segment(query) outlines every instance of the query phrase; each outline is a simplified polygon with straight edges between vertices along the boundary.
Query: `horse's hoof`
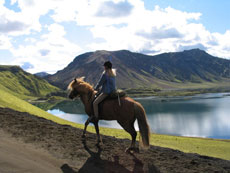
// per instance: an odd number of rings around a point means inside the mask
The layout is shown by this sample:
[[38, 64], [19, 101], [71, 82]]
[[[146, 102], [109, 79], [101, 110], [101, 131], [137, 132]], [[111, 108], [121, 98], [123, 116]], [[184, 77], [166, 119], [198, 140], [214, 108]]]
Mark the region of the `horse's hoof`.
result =
[[100, 143], [96, 143], [95, 146], [99, 148], [101, 145]]
[[80, 137], [85, 138], [87, 136], [84, 134]]
[[101, 139], [97, 141], [97, 145], [103, 144], [102, 140]]
[[130, 147], [126, 149], [125, 152], [128, 153], [135, 153], [133, 152], [138, 153], [139, 153], [139, 148], [134, 147]]
[[134, 152], [139, 153], [140, 152], [139, 148], [135, 147], [133, 150]]

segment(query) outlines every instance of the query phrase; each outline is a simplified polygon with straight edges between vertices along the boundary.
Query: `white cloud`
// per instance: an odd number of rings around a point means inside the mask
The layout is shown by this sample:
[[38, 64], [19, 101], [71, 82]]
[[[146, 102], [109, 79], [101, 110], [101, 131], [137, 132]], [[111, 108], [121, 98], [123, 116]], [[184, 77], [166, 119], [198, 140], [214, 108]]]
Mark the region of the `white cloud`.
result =
[[[190, 48], [201, 48], [216, 56], [230, 58], [230, 31], [226, 31], [224, 34], [216, 33], [212, 33], [206, 29], [204, 25], [200, 23], [201, 13], [197, 13], [183, 12], [170, 7], [166, 8], [161, 8], [157, 6], [152, 10], [147, 10], [144, 5], [144, 2], [140, 0], [46, 0], [11, 0], [11, 5], [18, 5], [19, 13], [9, 9], [4, 6], [4, 1], [0, 1], [0, 49], [7, 49], [11, 51], [16, 60], [8, 63], [21, 64], [27, 62], [31, 64], [30, 72], [46, 71], [50, 71], [54, 72], [63, 68], [80, 52], [85, 52], [80, 47], [90, 50], [96, 50], [100, 49], [107, 50], [115, 50], [126, 49], [137, 52], [143, 52], [153, 54], [166, 52], [179, 51]], [[89, 39], [76, 42], [67, 39], [66, 35], [79, 34], [77, 28], [85, 29], [93, 34], [85, 37]], [[74, 23], [77, 29], [72, 28], [72, 34], [64, 24], [69, 22]], [[51, 21], [43, 26], [40, 20], [42, 16], [44, 18], [49, 17]], [[24, 42], [18, 42], [23, 37]]]
[[181, 38], [184, 36], [175, 28], [163, 28], [166, 26], [162, 26], [162, 28], [155, 28], [153, 27], [150, 33], [146, 32], [140, 32], [140, 31], [136, 33], [136, 34], [144, 37], [148, 39], [159, 39], [176, 38]]
[[[93, 43], [89, 45], [92, 50], [101, 49], [115, 50], [122, 49], [128, 49], [132, 51], [147, 52], [153, 54], [166, 52], [179, 51], [190, 48], [199, 48], [208, 51], [208, 53], [221, 57], [230, 58], [229, 47], [229, 33], [222, 34], [212, 33], [207, 30], [199, 21], [199, 20], [202, 15], [201, 13], [190, 13], [177, 10], [170, 7], [163, 9], [158, 6], [156, 6], [154, 10], [146, 10], [143, 3], [139, 0], [129, 1], [133, 8], [129, 16], [118, 18], [109, 22], [106, 22], [106, 17], [100, 19], [96, 16], [91, 15], [92, 19], [80, 24], [92, 26], [90, 30], [95, 38], [100, 38], [106, 41], [99, 43]], [[99, 22], [103, 20], [104, 26]], [[120, 25], [120, 27], [116, 27]]]
[[98, 10], [95, 15], [99, 17], [105, 17], [114, 18], [126, 16], [130, 15], [131, 11], [133, 7], [128, 1], [123, 1], [115, 3], [116, 2], [110, 1], [106, 1], [102, 3], [101, 3], [98, 9]]
[[[107, 24], [103, 25], [96, 25], [97, 18], [95, 16], [94, 25], [90, 29], [93, 34], [94, 38], [101, 38], [106, 41], [102, 43], [91, 44], [90, 47], [94, 49], [102, 48], [111, 50], [112, 49], [128, 49], [132, 51], [138, 51], [142, 52], [148, 50], [152, 52], [158, 53], [167, 51], [176, 51], [181, 45], [179, 44], [184, 44], [183, 41], [191, 41], [191, 38], [197, 37], [197, 33], [193, 34], [191, 27], [197, 28], [201, 28], [200, 24], [190, 23], [188, 21], [198, 20], [201, 14], [199, 13], [188, 13], [182, 12], [171, 8], [161, 9], [157, 5], [153, 11], [146, 10], [143, 3], [141, 1], [135, 0], [133, 4], [132, 3], [133, 9], [131, 15], [125, 18], [120, 18], [120, 23], [118, 23], [117, 19], [114, 23], [110, 22], [110, 25]], [[112, 24], [120, 24], [122, 25], [118, 27]], [[91, 23], [87, 23], [90, 25]], [[194, 45], [195, 43], [191, 43]]]
[[32, 73], [44, 71], [49, 71], [47, 72], [53, 73], [57, 70], [63, 69], [64, 67], [68, 65], [71, 61], [77, 54], [80, 50], [80, 47], [64, 38], [65, 32], [64, 27], [60, 25], [56, 24], [51, 24], [53, 25], [48, 26], [49, 33], [45, 34], [41, 36], [41, 40], [38, 40], [30, 45], [20, 46], [16, 49], [12, 49], [12, 53], [16, 58], [14, 62], [11, 63], [15, 64], [19, 64], [21, 65], [25, 63], [23, 62], [31, 62], [29, 63], [33, 65], [32, 67], [34, 67], [27, 70]]
[[4, 35], [1, 35], [0, 33], [0, 50], [3, 49], [8, 49], [12, 48], [12, 45], [9, 37]]
[[40, 31], [41, 27], [39, 21], [39, 16], [34, 17], [34, 13], [30, 12], [31, 13], [25, 13], [24, 11], [20, 12], [16, 12], [7, 8], [1, 4], [0, 5], [0, 34], [3, 33], [9, 35], [15, 36], [24, 34], [28, 34], [32, 31], [30, 30], [35, 30]]
[[24, 31], [22, 30], [26, 29], [27, 26], [23, 23], [19, 21], [10, 21], [6, 19], [6, 20], [1, 22], [0, 28], [0, 32], [3, 33], [8, 33], [16, 31]]
[[213, 55], [216, 56], [224, 58], [226, 58], [230, 59], [230, 30], [227, 30], [224, 34], [214, 33], [213, 32], [207, 41], [208, 48], [208, 52]]

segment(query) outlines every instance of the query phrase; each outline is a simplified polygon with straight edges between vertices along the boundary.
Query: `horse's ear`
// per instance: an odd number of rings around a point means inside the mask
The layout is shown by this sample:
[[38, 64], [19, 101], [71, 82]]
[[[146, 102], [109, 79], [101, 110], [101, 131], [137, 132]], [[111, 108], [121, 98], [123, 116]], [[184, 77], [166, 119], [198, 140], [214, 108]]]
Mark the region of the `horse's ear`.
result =
[[85, 77], [86, 76], [81, 76], [83, 77], [78, 78], [79, 80], [84, 81]]

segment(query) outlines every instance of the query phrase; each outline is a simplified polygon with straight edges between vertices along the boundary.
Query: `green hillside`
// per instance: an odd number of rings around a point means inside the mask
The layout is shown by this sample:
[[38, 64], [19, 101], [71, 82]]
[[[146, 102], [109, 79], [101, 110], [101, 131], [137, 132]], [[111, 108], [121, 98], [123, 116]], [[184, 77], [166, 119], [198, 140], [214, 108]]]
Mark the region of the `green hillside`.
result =
[[59, 91], [60, 89], [51, 85], [45, 80], [41, 78], [31, 74], [24, 71], [18, 66], [8, 66], [0, 65], [0, 89], [7, 92], [24, 99], [34, 97], [39, 97], [44, 96], [49, 93]]
[[27, 102], [5, 91], [1, 89], [0, 90], [0, 96], [1, 94], [0, 101], [0, 107], [5, 107], [9, 108], [22, 112], [26, 112], [43, 117], [47, 117], [46, 118], [53, 116], [54, 118], [54, 116], [46, 112], [35, 106], [34, 106]]

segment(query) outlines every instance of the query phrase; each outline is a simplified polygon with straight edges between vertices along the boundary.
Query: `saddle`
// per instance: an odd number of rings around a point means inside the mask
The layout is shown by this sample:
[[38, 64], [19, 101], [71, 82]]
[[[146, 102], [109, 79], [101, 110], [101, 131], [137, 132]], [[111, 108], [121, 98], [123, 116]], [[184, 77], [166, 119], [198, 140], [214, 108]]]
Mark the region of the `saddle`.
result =
[[[126, 92], [120, 89], [116, 90], [108, 95], [108, 97], [105, 97], [107, 98], [102, 101], [103, 102], [106, 100], [114, 99], [118, 99], [118, 95], [119, 97], [120, 98], [126, 96]], [[95, 98], [96, 99], [99, 94], [97, 95], [96, 96], [93, 100], [92, 102], [94, 102]]]
[[117, 99], [119, 95], [120, 98], [125, 96], [126, 95], [125, 91], [124, 91], [120, 89], [116, 90], [110, 94], [109, 95], [106, 99]]
[[[119, 104], [120, 106], [120, 98], [124, 97], [126, 96], [126, 92], [120, 89], [119, 89], [117, 90], [116, 90], [110, 94], [109, 94], [107, 98], [106, 98], [100, 103], [99, 103], [98, 107], [99, 105], [98, 110], [99, 108], [99, 118], [100, 116], [100, 112], [102, 111], [103, 103], [107, 100], [113, 100], [118, 99]], [[93, 109], [93, 102], [92, 103], [92, 111]], [[94, 101], [97, 97], [95, 97], [93, 101]]]

